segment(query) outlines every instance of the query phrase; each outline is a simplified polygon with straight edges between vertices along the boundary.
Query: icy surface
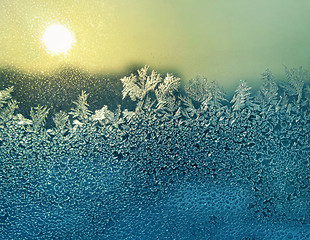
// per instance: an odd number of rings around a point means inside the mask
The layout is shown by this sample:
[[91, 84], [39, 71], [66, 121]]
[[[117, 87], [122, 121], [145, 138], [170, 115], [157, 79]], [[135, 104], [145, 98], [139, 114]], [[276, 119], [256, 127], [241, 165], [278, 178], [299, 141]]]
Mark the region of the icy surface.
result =
[[309, 186], [310, 142], [309, 87], [306, 83], [307, 75], [304, 69], [286, 69], [288, 84], [276, 83], [268, 69], [263, 75], [262, 86], [257, 94], [252, 94], [251, 89], [243, 79], [231, 100], [226, 100], [222, 91], [217, 84], [200, 77], [191, 82], [180, 92], [180, 80], [171, 74], [162, 77], [154, 71], [149, 73], [147, 65], [134, 75], [122, 78], [124, 99], [129, 97], [135, 104], [136, 109], [132, 111], [120, 107], [113, 112], [106, 106], [93, 112], [89, 110], [88, 93], [82, 92], [78, 99], [73, 99], [74, 107], [68, 112], [59, 112], [52, 116], [55, 127], [47, 128], [45, 124], [50, 109], [42, 106], [32, 106], [29, 119], [15, 112], [19, 104], [10, 97], [14, 88], [1, 89], [0, 97], [0, 239], [241, 239], [310, 239], [310, 197]]

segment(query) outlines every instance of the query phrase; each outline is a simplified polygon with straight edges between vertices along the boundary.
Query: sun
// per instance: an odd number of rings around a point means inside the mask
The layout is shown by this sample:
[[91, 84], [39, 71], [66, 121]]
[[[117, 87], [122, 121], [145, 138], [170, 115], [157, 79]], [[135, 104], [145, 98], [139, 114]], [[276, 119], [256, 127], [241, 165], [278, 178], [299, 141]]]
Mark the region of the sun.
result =
[[63, 54], [68, 52], [72, 47], [75, 42], [75, 37], [74, 35], [66, 26], [58, 24], [53, 24], [46, 28], [45, 32], [43, 36], [42, 40], [46, 47], [47, 52], [53, 55]]

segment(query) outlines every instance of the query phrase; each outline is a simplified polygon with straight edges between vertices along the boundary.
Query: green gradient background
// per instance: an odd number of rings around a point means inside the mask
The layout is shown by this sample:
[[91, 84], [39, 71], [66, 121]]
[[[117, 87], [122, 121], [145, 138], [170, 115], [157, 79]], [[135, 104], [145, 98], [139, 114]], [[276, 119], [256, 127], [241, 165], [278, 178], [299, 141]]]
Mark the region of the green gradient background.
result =
[[[283, 65], [290, 67], [302, 66], [309, 70], [310, 60], [310, 0], [304, 0], [225, 0], [89, 0], [14, 0], [0, 0], [0, 66], [13, 66], [29, 71], [49, 71], [63, 65], [70, 65], [82, 68], [92, 72], [109, 72], [122, 71], [131, 66], [148, 64], [155, 70], [168, 69], [177, 73], [186, 81], [199, 74], [207, 76], [210, 80], [216, 80], [227, 89], [235, 88], [241, 78], [249, 81], [251, 86], [260, 85], [260, 74], [268, 67], [280, 78], [283, 71]], [[74, 32], [77, 40], [75, 45], [67, 55], [51, 56], [45, 51], [41, 38], [47, 26], [54, 23], [64, 24]]]

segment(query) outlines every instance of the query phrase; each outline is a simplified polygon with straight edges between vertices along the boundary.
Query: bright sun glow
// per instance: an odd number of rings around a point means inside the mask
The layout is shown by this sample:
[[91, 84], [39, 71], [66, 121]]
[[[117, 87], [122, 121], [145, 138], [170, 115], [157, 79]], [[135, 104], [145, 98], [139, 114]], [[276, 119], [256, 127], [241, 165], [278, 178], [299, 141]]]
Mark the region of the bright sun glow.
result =
[[54, 55], [59, 54], [65, 53], [69, 51], [73, 45], [75, 41], [75, 38], [73, 33], [67, 29], [64, 25], [55, 24], [48, 27], [45, 32], [42, 39], [49, 53]]

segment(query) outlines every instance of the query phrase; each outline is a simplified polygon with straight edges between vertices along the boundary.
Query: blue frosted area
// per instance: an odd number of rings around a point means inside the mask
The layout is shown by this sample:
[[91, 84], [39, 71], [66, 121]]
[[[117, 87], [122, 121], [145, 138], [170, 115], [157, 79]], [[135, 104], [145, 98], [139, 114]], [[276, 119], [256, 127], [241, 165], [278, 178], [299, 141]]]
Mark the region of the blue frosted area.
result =
[[119, 109], [112, 112], [105, 107], [95, 112], [88, 111], [87, 94], [83, 92], [70, 113], [61, 112], [52, 117], [56, 126], [46, 127], [44, 123], [49, 110], [40, 106], [32, 108], [29, 119], [15, 112], [15, 101], [9, 96], [13, 89], [3, 89], [0, 93], [0, 239], [199, 239], [234, 239], [238, 240], [279, 239], [310, 239], [310, 198], [309, 185], [310, 143], [309, 86], [303, 84], [300, 91], [300, 81], [291, 82], [291, 90], [287, 87], [277, 87], [268, 77], [257, 96], [252, 98], [245, 82], [241, 82], [231, 102], [224, 101], [215, 85], [199, 80], [186, 89], [186, 95], [181, 96], [176, 87], [168, 88], [176, 80], [169, 75], [144, 92], [134, 84], [138, 81], [148, 81], [155, 77], [154, 73], [146, 80], [142, 68], [138, 80], [129, 77], [122, 79], [126, 93], [136, 105], [136, 110]]

